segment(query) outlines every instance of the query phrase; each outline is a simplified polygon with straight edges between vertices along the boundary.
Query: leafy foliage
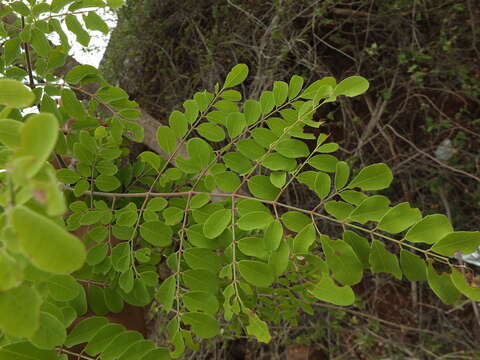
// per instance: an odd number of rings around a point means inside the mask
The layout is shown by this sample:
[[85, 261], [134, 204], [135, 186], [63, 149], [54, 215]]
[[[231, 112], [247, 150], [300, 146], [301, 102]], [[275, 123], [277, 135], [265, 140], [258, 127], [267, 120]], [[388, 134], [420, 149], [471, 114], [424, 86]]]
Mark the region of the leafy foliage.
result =
[[[64, 359], [70, 347], [85, 343], [84, 354], [102, 359], [166, 359], [180, 356], [187, 346], [196, 350], [196, 339], [208, 339], [223, 333], [238, 334], [242, 331], [264, 343], [271, 339], [268, 324], [292, 320], [299, 309], [320, 300], [345, 307], [356, 302], [352, 286], [360, 282], [366, 270], [412, 281], [426, 280], [439, 299], [453, 305], [462, 294], [474, 300], [480, 296], [447, 257], [459, 252], [469, 252], [480, 245], [479, 232], [455, 232], [444, 215], [423, 216], [406, 202], [393, 206], [388, 198], [374, 192], [389, 187], [393, 174], [386, 164], [373, 164], [357, 171], [331, 154], [340, 147], [325, 134], [313, 134], [320, 125], [313, 115], [325, 103], [336, 101], [338, 96], [358, 96], [368, 89], [368, 80], [356, 75], [338, 82], [329, 76], [304, 87], [302, 77], [294, 75], [288, 82], [277, 81], [257, 99], [242, 100], [242, 94], [233, 88], [247, 80], [249, 70], [245, 64], [236, 65], [213, 91], [198, 92], [170, 116], [168, 125], [158, 126], [156, 137], [163, 154], [146, 151], [133, 160], [129, 157], [128, 145], [143, 138], [143, 129], [135, 122], [141, 115], [137, 105], [122, 89], [109, 85], [94, 67], [79, 65], [60, 75], [56, 71], [65, 64], [69, 45], [60, 25], [62, 21], [84, 47], [91, 37], [86, 29], [106, 32], [106, 26], [92, 8], [107, 6], [103, 1], [56, 1], [49, 4], [37, 1], [8, 3], [1, 11], [16, 18], [1, 37], [6, 38], [1, 59], [0, 100], [1, 183], [0, 326], [2, 337], [0, 359]], [[103, 317], [111, 312], [121, 312], [125, 304], [141, 307], [151, 305], [170, 319], [161, 331], [169, 340], [168, 350]], [[298, 183], [305, 185], [319, 201], [314, 209], [297, 208], [283, 201], [290, 185]], [[318, 224], [323, 221], [339, 226], [334, 237], [320, 232]], [[53, 31], [62, 39], [60, 45], [52, 45], [46, 38]], [[439, 274], [433, 264], [446, 263], [452, 272]], [[22, 113], [21, 109], [34, 104], [39, 114]], [[121, 7], [121, 1], [107, 1], [110, 7]], [[71, 234], [78, 229], [86, 233], [80, 238]], [[400, 248], [400, 258], [387, 244]], [[73, 324], [88, 312], [87, 318]]]

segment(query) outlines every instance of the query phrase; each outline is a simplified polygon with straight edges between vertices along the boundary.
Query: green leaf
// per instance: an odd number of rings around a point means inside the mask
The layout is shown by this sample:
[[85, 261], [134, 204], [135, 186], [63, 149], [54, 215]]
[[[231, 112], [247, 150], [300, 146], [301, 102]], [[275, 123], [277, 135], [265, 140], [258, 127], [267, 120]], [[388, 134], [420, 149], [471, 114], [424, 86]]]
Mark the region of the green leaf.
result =
[[177, 144], [176, 141], [176, 135], [175, 133], [170, 127], [166, 126], [160, 126], [157, 130], [156, 135], [157, 141], [160, 146], [163, 150], [169, 154], [173, 153], [175, 149]]
[[298, 232], [293, 241], [293, 250], [295, 254], [307, 254], [309, 251], [309, 249], [316, 239], [316, 229], [313, 223], [309, 223], [311, 224], [306, 225], [303, 229]]
[[111, 7], [115, 9], [122, 7], [125, 3], [125, 0], [107, 0], [107, 4]]
[[454, 285], [449, 275], [445, 273], [439, 275], [430, 263], [427, 268], [427, 280], [430, 287], [433, 291], [440, 299], [443, 303], [450, 305], [454, 305], [459, 298], [460, 297], [460, 293]]
[[17, 238], [24, 254], [30, 259], [35, 266], [44, 271], [55, 273], [70, 273], [81, 268], [86, 258], [86, 251], [82, 242], [77, 238], [69, 233], [53, 221], [23, 206], [16, 206], [12, 212], [12, 216], [14, 228], [17, 234]]
[[281, 217], [281, 219], [284, 224], [286, 228], [292, 231], [297, 232], [301, 231], [304, 227], [312, 222], [311, 218], [304, 214], [296, 211], [291, 211], [284, 213]]
[[289, 263], [290, 250], [288, 245], [286, 241], [282, 241], [279, 246], [277, 250], [272, 253], [269, 258], [268, 264], [271, 268], [274, 275], [279, 276], [287, 270]]
[[226, 166], [239, 174], [245, 174], [249, 172], [249, 171], [252, 167], [252, 165], [251, 161], [246, 158], [241, 154], [237, 152], [227, 152], [223, 157]]
[[335, 279], [344, 285], [353, 285], [358, 283], [362, 280], [363, 274], [363, 266], [351, 246], [343, 240], [330, 240], [328, 236], [322, 235], [320, 238], [328, 266], [331, 270]]
[[273, 185], [278, 188], [281, 189], [285, 186], [286, 182], [286, 173], [284, 172], [272, 172], [269, 177], [270, 177], [270, 181], [272, 184]]
[[288, 158], [294, 158], [305, 157], [310, 154], [308, 147], [305, 142], [299, 140], [293, 139], [287, 139], [280, 142], [276, 145], [275, 150], [282, 155]]
[[349, 217], [352, 221], [355, 221], [363, 224], [369, 221], [379, 221], [389, 210], [390, 200], [384, 196], [379, 195], [375, 195], [368, 198], [361, 203], [356, 209], [352, 211]]
[[312, 157], [308, 160], [308, 164], [309, 164], [316, 169], [319, 170], [327, 172], [335, 172], [336, 170], [337, 163], [338, 161], [334, 156], [326, 154], [322, 154], [320, 155], [316, 155]]
[[336, 285], [332, 278], [330, 278], [327, 274], [323, 274], [319, 282], [315, 284], [313, 288], [308, 291], [318, 299], [322, 301], [328, 302], [336, 305], [343, 306], [348, 306], [353, 304], [355, 300], [355, 296], [350, 286], [340, 286]]
[[248, 126], [252, 125], [258, 121], [262, 113], [262, 110], [261, 105], [258, 101], [252, 100], [247, 100], [244, 104], [244, 111], [245, 119]]
[[225, 138], [225, 133], [223, 129], [219, 126], [209, 122], [207, 123], [203, 123], [199, 125], [196, 129], [199, 134], [203, 137], [210, 141], [216, 142], [223, 141]]
[[406, 278], [410, 281], [422, 281], [427, 280], [427, 275], [426, 271], [427, 269], [425, 261], [418, 256], [409, 251], [402, 249], [400, 252], [400, 263], [402, 271]]
[[56, 301], [64, 302], [71, 301], [81, 294], [79, 293], [84, 290], [73, 277], [69, 275], [54, 275], [47, 280], [47, 286], [50, 296]]
[[23, 270], [21, 265], [15, 261], [12, 257], [9, 256], [7, 252], [2, 249], [0, 252], [0, 292], [16, 287], [21, 284], [24, 278]]
[[243, 230], [247, 230], [262, 229], [266, 227], [273, 221], [272, 217], [263, 212], [252, 212], [243, 216], [238, 219], [236, 224], [239, 228]]
[[122, 354], [118, 359], [119, 360], [133, 360], [140, 359], [145, 355], [156, 348], [155, 344], [151, 343], [153, 342], [149, 340], [144, 340], [136, 342], [129, 347]]
[[22, 163], [22, 170], [27, 177], [32, 177], [44, 166], [45, 162], [49, 157], [55, 146], [58, 135], [58, 124], [57, 120], [53, 115], [45, 113], [30, 116], [21, 129], [21, 145], [15, 156], [26, 158], [25, 159], [25, 163]]
[[100, 329], [88, 343], [86, 347], [85, 347], [83, 351], [91, 356], [95, 356], [101, 352], [112, 342], [114, 338], [125, 330], [123, 326], [119, 324], [108, 324]]
[[382, 163], [376, 163], [378, 164], [373, 164], [362, 169], [357, 176], [355, 176], [348, 186], [348, 188], [353, 188], [357, 187], [365, 191], [372, 190], [379, 190], [383, 189], [388, 188], [393, 178], [392, 172], [388, 166]]
[[260, 287], [268, 287], [272, 284], [275, 279], [271, 268], [269, 265], [262, 262], [250, 260], [241, 260], [238, 264], [238, 268], [240, 273], [245, 280], [251, 284]]
[[340, 201], [329, 201], [325, 203], [325, 211], [339, 220], [344, 220], [348, 218], [354, 209], [355, 208], [351, 205], [347, 203]]
[[452, 282], [458, 291], [460, 292], [468, 298], [474, 301], [480, 301], [480, 288], [470, 286], [467, 281], [464, 275], [459, 271], [453, 268], [452, 267], [452, 272], [450, 276]]
[[64, 108], [68, 115], [79, 120], [85, 120], [87, 116], [86, 110], [82, 104], [77, 98], [75, 94], [72, 90], [68, 89], [63, 89], [61, 95], [62, 104]]
[[181, 318], [182, 322], [186, 324], [191, 326], [192, 332], [202, 339], [208, 339], [213, 337], [217, 335], [220, 331], [220, 327], [217, 320], [209, 314], [197, 312], [191, 312], [187, 313], [184, 313]]
[[260, 97], [260, 102], [262, 109], [262, 115], [266, 115], [272, 111], [275, 105], [275, 100], [274, 95], [272, 91], [263, 91]]
[[226, 121], [226, 127], [230, 138], [235, 138], [241, 134], [247, 125], [244, 114], [237, 112], [233, 112], [229, 114], [228, 115]]
[[295, 75], [293, 75], [290, 80], [289, 84], [289, 88], [288, 99], [291, 100], [295, 98], [300, 92], [303, 86], [304, 80], [301, 76]]
[[184, 251], [183, 256], [185, 261], [190, 268], [195, 269], [203, 269], [209, 271], [215, 271], [220, 265], [220, 258], [212, 251], [208, 249], [202, 248], [191, 248]]
[[185, 116], [185, 114], [179, 111], [174, 111], [170, 114], [169, 119], [169, 125], [171, 129], [175, 132], [176, 137], [181, 138], [183, 138], [186, 134], [188, 130], [188, 122]]
[[33, 29], [32, 31], [31, 42], [32, 47], [38, 55], [42, 56], [43, 57], [48, 57], [50, 53], [51, 49], [51, 47], [47, 38], [43, 32], [37, 29]]
[[349, 203], [357, 206], [361, 204], [364, 200], [368, 198], [368, 196], [361, 192], [356, 191], [352, 190], [345, 190], [340, 192], [340, 197], [345, 201]]
[[109, 313], [109, 310], [106, 304], [105, 295], [105, 290], [97, 285], [90, 285], [87, 292], [87, 296], [88, 306], [93, 313], [97, 315], [105, 315]]
[[24, 284], [17, 287], [1, 293], [0, 300], [0, 329], [7, 334], [16, 337], [31, 337], [39, 327], [40, 313], [40, 308], [42, 300], [36, 290]]
[[164, 311], [168, 312], [172, 309], [174, 301], [176, 289], [176, 276], [172, 275], [162, 282], [156, 293], [155, 298], [159, 304], [163, 305]]
[[91, 11], [85, 16], [83, 16], [83, 19], [87, 28], [91, 30], [97, 30], [101, 32], [106, 35], [107, 33], [108, 35], [109, 30], [108, 26], [102, 18], [93, 11]]
[[197, 269], [195, 270], [191, 269], [183, 272], [183, 280], [185, 284], [189, 289], [208, 292], [213, 294], [218, 291], [219, 283], [218, 277], [216, 275], [209, 271], [201, 269]]
[[268, 324], [260, 319], [257, 314], [249, 314], [248, 316], [249, 320], [249, 324], [246, 328], [248, 335], [255, 336], [258, 341], [266, 343], [269, 343], [271, 339], [271, 336], [269, 331]]
[[370, 254], [370, 245], [367, 239], [359, 235], [352, 231], [348, 230], [343, 232], [343, 240], [351, 246], [364, 268], [370, 268], [369, 258]]
[[112, 254], [111, 255], [113, 268], [117, 271], [123, 273], [129, 269], [131, 260], [130, 245], [128, 242], [118, 243], [112, 250]]
[[372, 240], [369, 261], [371, 265], [372, 273], [378, 273], [383, 272], [391, 274], [400, 280], [402, 277], [402, 273], [398, 261], [397, 257], [393, 254], [386, 250], [384, 244], [377, 240]]
[[252, 195], [260, 199], [269, 200], [274, 200], [277, 196], [279, 194], [280, 190], [271, 184], [269, 177], [262, 175], [256, 175], [251, 178], [248, 182], [248, 188]]
[[142, 238], [152, 245], [160, 247], [166, 247], [170, 245], [172, 241], [171, 237], [173, 236], [172, 228], [159, 221], [149, 221], [143, 223], [140, 227], [140, 233]]
[[30, 342], [16, 342], [11, 344], [5, 345], [0, 347], [0, 360], [49, 360], [58, 359], [58, 355], [56, 350], [45, 350], [39, 349], [31, 344]]
[[283, 227], [280, 221], [276, 220], [271, 222], [265, 231], [263, 238], [263, 242], [264, 248], [268, 251], [273, 251], [277, 250], [280, 245], [281, 241], [283, 237]]
[[[22, 108], [30, 106], [35, 97], [31, 91], [19, 82], [14, 80], [0, 79], [0, 104], [6, 105], [8, 106]], [[21, 39], [17, 37], [5, 41], [4, 46], [4, 57], [5, 65], [11, 65], [21, 53]], [[22, 96], [18, 99], [12, 95], [19, 89], [21, 92]], [[19, 104], [16, 106], [9, 105], [9, 104]], [[5, 85], [10, 85], [8, 90]], [[18, 84], [23, 86], [21, 88]], [[5, 103], [4, 101], [9, 101]]]
[[211, 294], [201, 291], [192, 291], [185, 294], [182, 299], [185, 305], [189, 311], [195, 312], [199, 310], [213, 315], [217, 312], [219, 307], [219, 303], [216, 297]]
[[[340, 161], [336, 164], [335, 175], [335, 179], [334, 181], [335, 185], [335, 189], [338, 190], [342, 189], [345, 186], [348, 181], [350, 173], [350, 169], [347, 163], [342, 161]], [[326, 156], [328, 155], [323, 155]]]
[[0, 142], [9, 147], [13, 149], [17, 148], [21, 143], [21, 130], [24, 124], [20, 121], [9, 119], [0, 119]]
[[205, 236], [209, 239], [213, 239], [221, 235], [230, 223], [232, 214], [231, 210], [222, 209], [217, 211], [210, 215], [203, 225], [203, 232]]
[[243, 254], [261, 259], [265, 259], [268, 254], [264, 247], [262, 239], [258, 237], [246, 237], [238, 240], [238, 248]]
[[343, 80], [335, 87], [334, 92], [334, 96], [344, 95], [350, 97], [354, 97], [364, 93], [368, 90], [369, 86], [369, 82], [364, 78], [360, 76], [352, 76]]
[[90, 39], [89, 33], [85, 31], [75, 15], [69, 14], [65, 17], [65, 23], [69, 31], [70, 31], [75, 34], [77, 42], [86, 47], [89, 45]]
[[30, 338], [31, 343], [41, 349], [53, 349], [57, 346], [63, 345], [65, 341], [67, 336], [65, 326], [54, 316], [50, 314], [45, 312], [40, 312], [40, 324], [37, 330]]
[[98, 70], [94, 67], [90, 65], [78, 65], [74, 67], [66, 74], [65, 79], [65, 81], [69, 83], [70, 84], [78, 84], [80, 81], [89, 76], [96, 75], [98, 74]]
[[113, 360], [117, 359], [131, 346], [135, 343], [139, 342], [139, 341], [143, 340], [143, 336], [139, 332], [135, 331], [125, 331], [114, 338], [112, 342], [101, 352], [100, 358], [103, 360]]
[[405, 236], [405, 239], [411, 242], [421, 242], [430, 244], [434, 244], [451, 232], [453, 232], [453, 228], [449, 220], [445, 215], [437, 214], [433, 214], [425, 217], [410, 229]]
[[384, 215], [380, 221], [377, 226], [378, 229], [394, 234], [400, 233], [419, 221], [422, 217], [419, 209], [415, 208], [411, 208], [407, 202], [399, 204], [392, 208]]
[[467, 254], [475, 252], [479, 248], [480, 244], [480, 232], [459, 231], [457, 232], [453, 232], [446, 235], [433, 245], [430, 250], [442, 255], [447, 256], [452, 256], [458, 252], [463, 254]]
[[69, 334], [65, 343], [65, 347], [72, 347], [76, 345], [90, 341], [101, 328], [108, 324], [108, 320], [104, 317], [92, 316], [94, 317], [89, 317], [80, 321]]
[[278, 107], [284, 104], [287, 99], [289, 90], [288, 84], [282, 81], [276, 81], [274, 82], [273, 91], [275, 101], [275, 105]]
[[76, 173], [75, 171], [68, 169], [63, 168], [57, 171], [57, 179], [61, 182], [65, 184], [74, 184], [81, 179], [81, 176]]
[[231, 70], [228, 74], [225, 81], [223, 88], [225, 89], [233, 87], [238, 85], [245, 81], [248, 75], [249, 71], [248, 66], [245, 64], [236, 64]]
[[121, 186], [121, 182], [118, 178], [114, 176], [110, 176], [101, 174], [95, 180], [95, 184], [98, 189], [105, 192], [109, 192], [114, 190], [120, 187]]

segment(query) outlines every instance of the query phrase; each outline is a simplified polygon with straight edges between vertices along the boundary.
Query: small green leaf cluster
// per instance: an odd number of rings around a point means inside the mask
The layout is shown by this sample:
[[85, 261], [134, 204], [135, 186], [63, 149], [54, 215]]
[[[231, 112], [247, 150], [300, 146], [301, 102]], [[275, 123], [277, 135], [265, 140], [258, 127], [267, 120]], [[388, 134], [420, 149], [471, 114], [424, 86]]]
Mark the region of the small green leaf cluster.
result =
[[[313, 131], [323, 124], [314, 117], [317, 108], [342, 96], [353, 97], [368, 91], [369, 81], [357, 75], [338, 82], [329, 76], [305, 86], [303, 78], [294, 74], [288, 82], [277, 81], [257, 99], [243, 99], [243, 94], [234, 88], [248, 79], [249, 68], [244, 64], [233, 66], [222, 86], [218, 83], [212, 91], [199, 91], [180, 108], [172, 112], [166, 124], [159, 126], [155, 134], [161, 153], [146, 151], [134, 158], [129, 154], [129, 143], [143, 141], [144, 129], [138, 123], [141, 111], [122, 89], [107, 84], [96, 68], [79, 64], [60, 76], [57, 70], [64, 65], [69, 46], [60, 24], [62, 20], [82, 45], [88, 44], [88, 30], [108, 30], [95, 12], [82, 10], [107, 6], [102, 0], [55, 0], [50, 4], [33, 0], [27, 5], [17, 0], [2, 8], [2, 14], [16, 14], [18, 19], [0, 33], [5, 39], [0, 65], [0, 225], [0, 358], [65, 359], [70, 347], [85, 343], [83, 352], [94, 359], [164, 359], [180, 357], [187, 348], [197, 350], [199, 341], [223, 334], [231, 336], [246, 334], [266, 343], [271, 339], [269, 324], [298, 321], [298, 309], [312, 315], [315, 302], [323, 301], [342, 306], [353, 305], [356, 299], [352, 286], [362, 281], [365, 271], [390, 274], [397, 279], [426, 282], [444, 303], [455, 304], [462, 295], [474, 300], [480, 299], [479, 289], [470, 286], [461, 272], [448, 260], [457, 252], [470, 253], [480, 245], [479, 232], [455, 232], [446, 216], [437, 214], [424, 216], [405, 202], [393, 206], [388, 198], [375, 192], [388, 188], [394, 176], [387, 165], [379, 163], [356, 170], [333, 154], [340, 148], [327, 134], [313, 135]], [[158, 331], [168, 339], [168, 350], [104, 318], [110, 313], [121, 313], [127, 304], [139, 307], [150, 306], [154, 313], [161, 313], [168, 320]], [[317, 204], [312, 210], [289, 205], [285, 195], [294, 185], [308, 188]], [[338, 233], [328, 235], [320, 232], [320, 221], [338, 225]], [[452, 272], [439, 274], [433, 265], [439, 262], [447, 264]], [[55, 31], [62, 41], [54, 46], [45, 37]], [[32, 105], [38, 108], [37, 114], [27, 114], [21, 110]], [[121, 6], [121, 1], [107, 1], [111, 7]]]

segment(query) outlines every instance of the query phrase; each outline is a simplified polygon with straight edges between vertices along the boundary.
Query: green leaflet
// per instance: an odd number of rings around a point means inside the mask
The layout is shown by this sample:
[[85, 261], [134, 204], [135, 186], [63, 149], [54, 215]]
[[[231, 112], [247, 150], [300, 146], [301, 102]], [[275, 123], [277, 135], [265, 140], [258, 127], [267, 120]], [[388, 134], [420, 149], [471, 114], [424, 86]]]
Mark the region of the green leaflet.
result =
[[9, 147], [13, 149], [17, 148], [21, 143], [21, 130], [24, 124], [20, 121], [9, 119], [0, 119], [0, 142]]
[[423, 281], [427, 279], [426, 268], [427, 270], [425, 261], [418, 256], [409, 251], [403, 250], [403, 248], [400, 252], [400, 263], [402, 271], [406, 278], [410, 281]]
[[160, 146], [163, 150], [169, 154], [171, 154], [175, 149], [177, 144], [176, 143], [176, 135], [175, 133], [170, 127], [166, 126], [160, 126], [157, 130], [156, 135], [157, 141]]
[[430, 263], [427, 267], [427, 280], [430, 287], [437, 296], [446, 304], [452, 305], [459, 299], [460, 293], [454, 285], [449, 275], [445, 273], [439, 275]]
[[355, 300], [355, 296], [351, 287], [347, 285], [343, 286], [339, 286], [335, 284], [334, 280], [327, 275], [323, 274], [319, 282], [315, 284], [313, 288], [308, 291], [315, 297], [320, 300], [341, 306], [348, 306], [353, 304]]
[[480, 232], [459, 231], [447, 234], [432, 246], [431, 250], [439, 254], [446, 256], [453, 256], [456, 252], [467, 254], [474, 252], [480, 245]]
[[387, 188], [390, 184], [393, 179], [392, 173], [389, 167], [381, 162], [377, 164], [373, 164], [362, 169], [357, 176], [356, 175], [350, 183], [349, 182], [348, 188], [353, 188], [357, 187], [365, 191], [370, 190], [379, 190]]
[[63, 302], [70, 301], [76, 298], [80, 293], [83, 289], [73, 277], [69, 275], [54, 275], [47, 280], [47, 286], [49, 294], [54, 300]]
[[67, 232], [55, 222], [23, 206], [18, 206], [13, 209], [12, 214], [13, 223], [19, 243], [25, 255], [31, 260], [34, 265], [43, 270], [54, 273], [70, 273], [79, 269], [83, 264], [86, 258], [86, 254], [85, 247], [79, 239]]
[[34, 334], [30, 337], [30, 341], [36, 346], [41, 349], [53, 349], [57, 346], [62, 346], [65, 341], [67, 336], [65, 327], [57, 318], [50, 314], [45, 312], [40, 312], [40, 323], [38, 328]]
[[301, 230], [300, 230], [293, 240], [293, 250], [295, 254], [306, 254], [309, 252], [309, 248], [312, 246], [316, 239], [316, 229], [313, 223], [307, 225]]
[[244, 64], [236, 64], [227, 75], [223, 88], [225, 89], [236, 86], [240, 84], [247, 78], [249, 71], [248, 66]]
[[56, 118], [52, 114], [43, 113], [33, 115], [27, 120], [21, 129], [20, 134], [20, 146], [16, 153], [17, 160], [21, 162], [18, 171], [22, 172], [24, 176], [30, 178], [37, 174], [44, 165], [46, 160], [48, 159], [55, 146], [58, 134], [58, 123]]
[[281, 191], [270, 183], [269, 177], [262, 175], [256, 175], [251, 178], [248, 182], [248, 188], [252, 195], [261, 199], [268, 200], [274, 200], [279, 193]]
[[350, 213], [349, 218], [353, 221], [363, 224], [369, 221], [379, 221], [389, 210], [390, 200], [384, 196], [379, 195], [375, 195], [370, 197], [366, 199], [354, 210]]
[[213, 239], [221, 235], [230, 223], [231, 221], [232, 214], [231, 210], [223, 209], [217, 211], [210, 215], [203, 225], [203, 232], [205, 236], [209, 239]]
[[0, 292], [16, 287], [21, 284], [24, 278], [24, 273], [22, 268], [13, 258], [9, 256], [7, 252], [3, 250], [0, 250]]
[[415, 223], [417, 223], [421, 218], [421, 214], [419, 209], [415, 208], [411, 208], [408, 203], [404, 202], [404, 203], [399, 204], [389, 210], [381, 219], [377, 226], [378, 229], [394, 234], [401, 232], [405, 230]]
[[334, 96], [344, 95], [350, 97], [354, 97], [364, 93], [368, 90], [369, 86], [369, 82], [364, 78], [360, 76], [352, 76], [343, 80], [335, 87], [334, 92]]
[[258, 341], [266, 343], [270, 343], [271, 337], [267, 323], [261, 320], [256, 314], [251, 314], [253, 315], [249, 315], [249, 323], [246, 329], [248, 334], [256, 337]]
[[435, 214], [425, 217], [411, 228], [407, 233], [405, 237], [407, 241], [414, 242], [422, 242], [432, 244], [434, 244], [444, 237], [449, 233], [453, 232], [453, 228], [448, 219], [445, 215]]
[[320, 238], [328, 266], [332, 272], [335, 279], [339, 282], [345, 285], [353, 285], [359, 283], [363, 277], [363, 266], [351, 246], [343, 240], [330, 240], [328, 236], [321, 235]]
[[281, 223], [277, 220], [271, 222], [266, 229], [263, 238], [263, 242], [264, 248], [268, 251], [273, 251], [277, 250], [280, 244], [283, 237], [283, 227]]
[[351, 246], [358, 258], [362, 264], [364, 269], [370, 268], [369, 258], [370, 254], [370, 245], [367, 239], [359, 235], [352, 231], [348, 230], [343, 232], [343, 240]]
[[262, 262], [250, 260], [243, 260], [238, 263], [238, 268], [240, 273], [245, 280], [253, 285], [260, 287], [268, 287], [272, 284], [275, 279], [271, 268], [269, 265]]
[[453, 284], [457, 289], [457, 290], [470, 299], [474, 301], [480, 301], [480, 288], [476, 287], [470, 286], [465, 277], [461, 272], [453, 268], [450, 277]]
[[371, 269], [373, 273], [378, 273], [383, 272], [392, 274], [396, 278], [400, 280], [402, 277], [402, 272], [400, 268], [398, 260], [396, 256], [385, 249], [385, 245], [377, 240], [372, 240], [369, 261], [371, 265]]
[[17, 287], [1, 293], [0, 300], [0, 329], [7, 334], [16, 337], [29, 337], [33, 335], [38, 328], [40, 320], [40, 308], [42, 300], [40, 296], [35, 289], [27, 285], [21, 285]]
[[289, 88], [288, 99], [291, 100], [297, 96], [300, 92], [303, 86], [304, 80], [301, 76], [295, 75], [293, 75], [290, 80], [289, 84]]
[[39, 349], [31, 344], [30, 342], [16, 342], [11, 344], [5, 345], [0, 347], [0, 360], [48, 360], [57, 359], [57, 350], [45, 350]]
[[182, 315], [181, 319], [183, 323], [190, 325], [194, 333], [201, 338], [207, 339], [215, 336], [219, 333], [220, 329], [219, 325], [217, 320], [210, 315], [205, 313], [197, 312], [190, 312]]
[[239, 228], [243, 230], [247, 230], [262, 229], [268, 226], [273, 220], [272, 216], [263, 212], [251, 212], [239, 218], [236, 224]]
[[0, 79], [0, 104], [3, 105], [15, 108], [23, 108], [27, 107], [31, 105], [35, 98], [34, 94], [25, 86], [21, 82], [13, 80], [7, 79]]

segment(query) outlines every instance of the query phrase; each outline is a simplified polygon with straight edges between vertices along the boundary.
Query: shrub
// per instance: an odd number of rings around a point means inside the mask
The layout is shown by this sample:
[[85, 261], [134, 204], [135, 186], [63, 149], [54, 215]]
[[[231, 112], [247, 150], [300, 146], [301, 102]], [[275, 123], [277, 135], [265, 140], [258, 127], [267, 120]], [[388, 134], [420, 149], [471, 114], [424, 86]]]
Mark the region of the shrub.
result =
[[[7, 3], [1, 11], [7, 20], [0, 29], [4, 42], [1, 60], [0, 99], [1, 184], [0, 329], [3, 334], [0, 359], [65, 359], [75, 345], [84, 344], [82, 359], [166, 359], [180, 356], [187, 347], [195, 350], [200, 339], [247, 334], [262, 342], [270, 342], [269, 323], [296, 320], [299, 308], [311, 315], [313, 302], [321, 301], [347, 307], [356, 301], [352, 286], [361, 282], [365, 271], [390, 274], [396, 278], [426, 282], [445, 304], [455, 304], [461, 295], [479, 301], [480, 289], [469, 286], [462, 269], [449, 259], [458, 252], [473, 252], [480, 244], [479, 232], [454, 231], [446, 215], [425, 215], [405, 202], [393, 206], [387, 197], [376, 193], [390, 186], [393, 172], [382, 162], [351, 171], [350, 166], [333, 155], [340, 147], [319, 130], [322, 124], [313, 116], [319, 107], [342, 96], [355, 97], [368, 90], [368, 80], [356, 75], [339, 82], [328, 76], [304, 87], [302, 77], [294, 75], [288, 82], [276, 81], [271, 91], [264, 91], [258, 100], [244, 98], [236, 88], [248, 78], [247, 65], [238, 63], [212, 91], [199, 91], [155, 131], [160, 152], [146, 151], [133, 158], [129, 152], [131, 142], [141, 142], [145, 132], [137, 122], [142, 116], [137, 104], [120, 88], [107, 84], [95, 67], [77, 64], [63, 76], [69, 45], [61, 26], [62, 21], [82, 45], [88, 44], [89, 36], [83, 26], [91, 30], [109, 30], [92, 7], [104, 6], [102, 1], [54, 0], [51, 5], [31, 0], [28, 6], [20, 1]], [[160, 312], [169, 320], [159, 331], [168, 338], [169, 348], [158, 346], [137, 332], [130, 331], [104, 317], [111, 312], [121, 312], [125, 304], [141, 307], [150, 306], [154, 313]], [[288, 191], [303, 186], [317, 205], [307, 209], [288, 202]], [[55, 31], [62, 42], [54, 46], [45, 35]], [[333, 234], [322, 230], [326, 222], [337, 227]], [[39, 110], [29, 115], [23, 109], [33, 106]], [[122, 1], [108, 0], [109, 6], [120, 6]], [[437, 273], [438, 263], [449, 272]]]

